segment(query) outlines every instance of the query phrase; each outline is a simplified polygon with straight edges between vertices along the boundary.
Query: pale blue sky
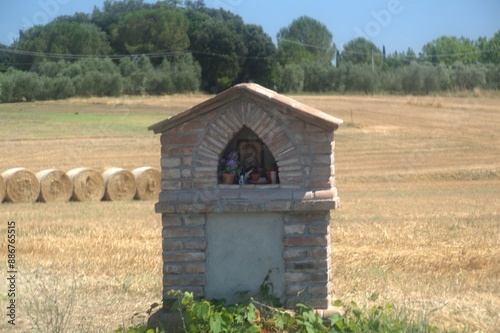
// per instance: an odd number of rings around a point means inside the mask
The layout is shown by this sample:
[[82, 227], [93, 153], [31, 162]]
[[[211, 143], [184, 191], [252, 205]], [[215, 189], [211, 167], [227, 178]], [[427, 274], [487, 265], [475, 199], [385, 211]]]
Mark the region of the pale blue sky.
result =
[[[295, 19], [302, 15], [310, 16], [324, 23], [333, 34], [335, 43], [339, 49], [349, 41], [359, 36], [366, 37], [380, 47], [385, 46], [388, 53], [404, 51], [410, 46], [416, 53], [420, 52], [424, 44], [444, 35], [476, 39], [483, 36], [489, 38], [500, 29], [500, 0], [306, 0], [289, 0], [285, 1], [269, 0], [204, 0], [207, 6], [217, 8], [222, 7], [243, 17], [245, 22], [261, 25], [274, 40], [279, 29], [290, 24]], [[102, 7], [103, 0], [0, 0], [0, 43], [10, 45], [20, 29], [26, 29], [35, 24], [45, 24], [60, 15], [71, 15], [77, 12], [91, 13], [94, 6]], [[157, 0], [144, 0], [148, 3], [155, 3]]]

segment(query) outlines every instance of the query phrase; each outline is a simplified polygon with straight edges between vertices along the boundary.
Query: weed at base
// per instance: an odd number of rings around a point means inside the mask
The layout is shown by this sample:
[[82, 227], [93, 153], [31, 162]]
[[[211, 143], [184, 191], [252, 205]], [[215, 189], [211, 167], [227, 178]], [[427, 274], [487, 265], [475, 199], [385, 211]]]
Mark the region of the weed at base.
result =
[[[202, 299], [196, 300], [191, 292], [172, 291], [168, 294], [177, 298], [168, 305], [171, 313], [180, 312], [182, 315], [182, 327], [179, 327], [179, 332], [197, 333], [206, 332], [216, 333], [227, 332], [253, 332], [258, 333], [273, 332], [324, 333], [337, 332], [342, 333], [381, 332], [388, 333], [397, 332], [428, 333], [455, 332], [442, 330], [435, 326], [431, 325], [425, 315], [417, 316], [405, 309], [399, 309], [390, 303], [361, 308], [354, 302], [335, 301], [333, 305], [343, 309], [343, 313], [335, 313], [327, 318], [322, 317], [319, 312], [302, 304], [297, 304], [294, 311], [278, 308], [258, 302], [252, 298], [250, 302], [243, 304], [226, 305], [224, 300], [210, 301]], [[114, 333], [148, 333], [165, 332], [157, 329], [148, 329], [145, 324], [132, 327], [116, 329]], [[375, 302], [379, 295], [375, 293], [369, 296], [370, 301]], [[155, 302], [147, 312], [149, 315], [159, 304]]]
[[23, 299], [23, 305], [32, 328], [37, 332], [57, 333], [76, 332], [91, 332], [90, 324], [86, 318], [76, 318], [76, 309], [78, 301], [78, 296], [79, 286], [76, 279], [69, 281], [63, 281], [58, 277], [51, 275], [45, 275], [42, 271], [37, 271], [32, 274], [27, 274], [26, 281], [22, 283], [26, 287], [25, 294], [27, 297]]

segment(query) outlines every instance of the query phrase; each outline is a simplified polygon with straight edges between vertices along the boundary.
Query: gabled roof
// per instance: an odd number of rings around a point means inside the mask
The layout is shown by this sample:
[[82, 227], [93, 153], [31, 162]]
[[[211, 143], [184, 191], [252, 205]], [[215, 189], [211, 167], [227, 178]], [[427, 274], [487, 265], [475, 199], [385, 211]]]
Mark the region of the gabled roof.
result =
[[256, 84], [245, 84], [236, 85], [217, 95], [212, 98], [176, 115], [148, 127], [148, 130], [152, 130], [155, 134], [160, 133], [177, 126], [196, 117], [242, 97], [246, 97], [253, 100], [258, 103], [263, 102], [267, 104], [275, 104], [286, 108], [291, 115], [297, 117], [321, 127], [325, 127], [332, 130], [336, 130], [343, 121], [327, 114], [319, 110], [304, 104]]

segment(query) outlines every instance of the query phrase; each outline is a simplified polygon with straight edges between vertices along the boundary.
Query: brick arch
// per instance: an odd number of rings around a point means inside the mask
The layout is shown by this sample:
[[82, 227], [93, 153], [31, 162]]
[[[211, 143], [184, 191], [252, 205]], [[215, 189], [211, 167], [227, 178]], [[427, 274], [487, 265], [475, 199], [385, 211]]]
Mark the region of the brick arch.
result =
[[[235, 135], [245, 126], [249, 128], [262, 140], [276, 160], [278, 167], [282, 167], [299, 163], [297, 156], [297, 150], [281, 119], [273, 115], [274, 111], [269, 111], [251, 102], [240, 102], [230, 104], [217, 110], [214, 118], [210, 121], [204, 134], [200, 141], [200, 145], [194, 154], [193, 159], [193, 165], [206, 166], [216, 175], [220, 155], [226, 148]], [[288, 177], [286, 170], [280, 169], [280, 177], [281, 183], [294, 183], [298, 181], [297, 177]]]

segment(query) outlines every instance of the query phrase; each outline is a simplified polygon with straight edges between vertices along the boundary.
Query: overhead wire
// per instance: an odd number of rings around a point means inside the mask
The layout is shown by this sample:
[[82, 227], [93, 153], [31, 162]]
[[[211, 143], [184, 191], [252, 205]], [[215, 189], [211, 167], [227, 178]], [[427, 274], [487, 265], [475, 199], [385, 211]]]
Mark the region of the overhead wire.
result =
[[[268, 59], [270, 56], [253, 56], [233, 54], [227, 54], [212, 52], [206, 52], [189, 49], [169, 50], [161, 50], [154, 52], [130, 54], [78, 54], [58, 53], [40, 52], [21, 50], [5, 47], [0, 47], [0, 53], [5, 53], [57, 59], [77, 60], [87, 58], [109, 58], [115, 60], [119, 60], [125, 58], [133, 58], [141, 56], [145, 56], [149, 58], [160, 58], [189, 53], [194, 54], [198, 54], [223, 58], [231, 56], [241, 59]], [[386, 58], [390, 57], [405, 60], [431, 59], [435, 57], [442, 58], [455, 57], [500, 52], [500, 49], [491, 49], [489, 50], [482, 50], [432, 55], [421, 54], [413, 56], [408, 56], [405, 52], [397, 53], [393, 53], [385, 56]], [[379, 57], [384, 57], [383, 53], [378, 50], [375, 52], [349, 51], [343, 50], [341, 54], [343, 53], [347, 55], [352, 54]], [[328, 48], [308, 44], [288, 39], [283, 39], [279, 41], [289, 42], [307, 47], [314, 47], [318, 49], [328, 50]]]
[[0, 52], [40, 57], [60, 59], [79, 60], [77, 59], [92, 58], [98, 57], [102, 58], [106, 57], [112, 59], [131, 58], [144, 55], [150, 58], [156, 58], [169, 56], [179, 54], [188, 53], [188, 50], [166, 50], [148, 53], [140, 54], [121, 54], [117, 55], [113, 54], [68, 54], [41, 52], [27, 51], [8, 48], [0, 48]]

